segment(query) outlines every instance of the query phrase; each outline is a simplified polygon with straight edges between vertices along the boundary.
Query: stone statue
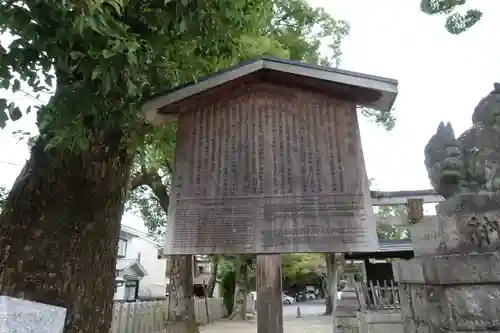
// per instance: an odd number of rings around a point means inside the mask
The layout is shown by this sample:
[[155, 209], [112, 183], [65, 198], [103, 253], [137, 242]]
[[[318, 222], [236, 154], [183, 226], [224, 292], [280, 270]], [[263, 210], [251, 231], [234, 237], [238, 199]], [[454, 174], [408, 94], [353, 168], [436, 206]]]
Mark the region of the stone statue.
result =
[[431, 138], [425, 148], [425, 163], [433, 188], [446, 199], [460, 193], [500, 193], [500, 83], [494, 83], [494, 90], [481, 100], [476, 107], [472, 116], [473, 126], [456, 139], [451, 123], [445, 124], [441, 122], [436, 133]]

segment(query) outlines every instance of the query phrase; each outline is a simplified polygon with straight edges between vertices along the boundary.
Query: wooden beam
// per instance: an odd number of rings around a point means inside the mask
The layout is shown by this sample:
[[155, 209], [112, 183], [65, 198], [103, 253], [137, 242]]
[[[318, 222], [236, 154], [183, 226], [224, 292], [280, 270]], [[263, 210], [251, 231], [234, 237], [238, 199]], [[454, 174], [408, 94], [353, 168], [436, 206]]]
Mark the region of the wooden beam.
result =
[[[384, 217], [376, 216], [376, 221], [377, 225], [381, 225], [408, 226], [410, 225], [410, 221], [406, 215], [402, 216], [394, 216]], [[436, 218], [436, 215], [425, 215], [421, 218], [422, 220], [427, 219], [432, 219]]]
[[394, 205], [405, 205], [409, 199], [422, 199], [424, 203], [438, 203], [444, 201], [444, 198], [433, 190], [412, 190], [410, 191], [371, 191], [372, 202], [373, 206]]
[[274, 254], [272, 255], [257, 255], [257, 333], [283, 333], [283, 318], [282, 293], [282, 276], [280, 254]]

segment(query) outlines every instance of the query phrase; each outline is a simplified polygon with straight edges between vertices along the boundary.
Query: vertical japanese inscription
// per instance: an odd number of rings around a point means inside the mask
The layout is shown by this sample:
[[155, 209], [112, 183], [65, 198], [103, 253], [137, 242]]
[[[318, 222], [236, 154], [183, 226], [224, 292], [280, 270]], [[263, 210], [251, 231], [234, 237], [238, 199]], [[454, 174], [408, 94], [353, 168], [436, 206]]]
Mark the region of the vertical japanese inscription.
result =
[[216, 161], [216, 166], [213, 175], [214, 180], [213, 183], [215, 191], [214, 190], [215, 197], [219, 197], [223, 196], [222, 175], [222, 171], [223, 143], [224, 145], [223, 136], [223, 128], [222, 124], [223, 118], [223, 114], [221, 114], [220, 109], [223, 107], [220, 102], [215, 104], [215, 111], [213, 115], [214, 120], [216, 124], [216, 137], [215, 139], [216, 143], [215, 154], [212, 158]]
[[240, 195], [247, 196], [251, 193], [253, 193], [248, 190], [251, 188], [251, 182], [252, 156], [250, 148], [251, 133], [249, 129], [248, 109], [245, 103], [241, 103], [240, 106], [242, 123], [242, 134], [241, 132], [242, 143], [240, 149], [242, 155], [241, 159], [242, 161], [241, 166], [243, 174], [243, 183], [241, 188], [243, 193], [240, 193]]
[[229, 107], [225, 114], [221, 114], [222, 128], [223, 138], [223, 154], [222, 159], [223, 173], [222, 178], [223, 176], [222, 183], [223, 181], [222, 189], [223, 197], [229, 196], [229, 171], [230, 163], [229, 138], [230, 140], [229, 131], [229, 123], [231, 115], [231, 110]]
[[347, 147], [349, 154], [354, 155], [352, 156], [356, 155], [356, 150], [358, 146], [358, 129], [356, 117], [357, 117], [356, 113], [352, 112], [348, 112], [352, 110], [346, 110], [346, 108], [343, 108], [344, 114], [346, 118], [346, 122], [347, 126], [346, 127], [347, 131], [346, 135], [348, 140], [347, 141]]
[[251, 109], [248, 111], [248, 116], [251, 121], [251, 127], [252, 131], [249, 140], [250, 146], [250, 150], [249, 154], [251, 155], [251, 175], [250, 175], [252, 183], [251, 190], [251, 194], [259, 194], [258, 187], [258, 162], [259, 164], [258, 157], [258, 143], [257, 139], [258, 135], [258, 116], [259, 116], [258, 112], [254, 112], [254, 105], [253, 101], [250, 101], [251, 105], [250, 104]]
[[[307, 175], [308, 179], [306, 180], [309, 186], [309, 193], [315, 193], [316, 184], [315, 183], [316, 181], [314, 171], [314, 150], [312, 140], [314, 133], [315, 128], [314, 127], [313, 116], [312, 112], [307, 112], [305, 115], [305, 123], [304, 121], [305, 129], [306, 146], [307, 156]], [[310, 104], [306, 106], [310, 109]]]
[[[279, 143], [279, 150], [275, 153], [278, 157], [279, 161], [278, 171], [279, 179], [279, 188], [278, 192], [281, 194], [285, 194], [286, 192], [285, 186], [287, 177], [285, 169], [285, 160], [287, 152], [286, 148], [285, 148], [288, 144], [287, 139], [285, 136], [284, 121], [284, 117], [285, 113], [281, 111], [281, 105], [277, 105], [278, 109], [276, 120], [278, 123], [278, 133], [277, 135]], [[280, 101], [277, 102], [280, 103]]]
[[234, 116], [233, 121], [231, 125], [231, 138], [232, 136], [231, 145], [231, 196], [237, 196], [237, 184], [239, 181], [238, 163], [240, 159], [241, 153], [240, 144], [241, 146], [241, 123], [240, 108], [238, 104], [234, 104], [233, 109]]
[[312, 134], [314, 139], [315, 164], [314, 172], [316, 180], [315, 186], [316, 185], [315, 191], [318, 193], [323, 193], [323, 188], [322, 184], [324, 179], [322, 173], [323, 173], [322, 166], [322, 155], [324, 149], [321, 149], [320, 144], [319, 145], [321, 139], [320, 134], [321, 132], [317, 130], [320, 129], [322, 125], [321, 118], [321, 114], [320, 109], [318, 105], [315, 100], [313, 107], [316, 116], [312, 120], [314, 123], [314, 129]]
[[284, 154], [284, 158], [286, 159], [286, 179], [287, 183], [286, 188], [286, 194], [293, 194], [293, 187], [294, 181], [293, 168], [292, 155], [295, 154], [296, 148], [295, 140], [296, 136], [295, 135], [295, 130], [291, 120], [290, 122], [291, 116], [284, 113], [285, 134], [286, 150]]
[[211, 119], [210, 112], [214, 110], [212, 109], [207, 110], [208, 115], [203, 118], [203, 133], [202, 137], [203, 147], [203, 155], [202, 159], [203, 169], [202, 167], [203, 172], [201, 182], [202, 180], [202, 189], [201, 196], [206, 197], [209, 195], [208, 190], [209, 189], [208, 184], [209, 179], [207, 179], [210, 174], [210, 140], [210, 127], [209, 120]]
[[[266, 128], [265, 123], [266, 119], [268, 115], [262, 108], [259, 108], [257, 112], [258, 134], [257, 133], [258, 139], [258, 162], [259, 160], [258, 167], [258, 194], [264, 194], [264, 175], [265, 169], [264, 171], [265, 159], [265, 141], [264, 132]], [[266, 167], [269, 168], [269, 166]]]
[[196, 145], [196, 149], [194, 152], [196, 160], [195, 164], [196, 166], [195, 170], [196, 188], [196, 196], [201, 196], [201, 179], [204, 166], [203, 163], [204, 140], [202, 139], [205, 131], [204, 120], [206, 120], [202, 116], [199, 110], [196, 114], [196, 118], [195, 123], [197, 127]]
[[278, 132], [279, 110], [276, 110], [276, 101], [270, 101], [270, 107], [266, 108], [266, 113], [270, 115], [269, 118], [271, 125], [271, 129], [270, 133], [271, 137], [272, 168], [272, 187], [273, 194], [278, 194], [280, 187], [279, 162], [282, 152], [278, 148], [278, 141], [279, 139]]
[[300, 177], [302, 185], [302, 191], [304, 194], [308, 193], [309, 188], [308, 179], [308, 169], [307, 167], [308, 153], [306, 149], [306, 135], [307, 135], [305, 123], [306, 119], [304, 114], [302, 114], [297, 118], [298, 126], [298, 137], [299, 143], [298, 143], [300, 155], [300, 175], [297, 175], [297, 177]]

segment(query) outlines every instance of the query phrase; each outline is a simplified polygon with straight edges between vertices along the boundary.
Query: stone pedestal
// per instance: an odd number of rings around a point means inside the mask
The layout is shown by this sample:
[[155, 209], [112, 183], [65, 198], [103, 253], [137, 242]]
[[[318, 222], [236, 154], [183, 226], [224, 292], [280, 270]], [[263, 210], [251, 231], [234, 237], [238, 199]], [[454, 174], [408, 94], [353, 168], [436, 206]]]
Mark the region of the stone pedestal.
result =
[[396, 309], [391, 310], [369, 310], [365, 312], [357, 312], [357, 316], [359, 323], [359, 333], [402, 333], [402, 327], [403, 319], [400, 311]]
[[500, 247], [499, 235], [500, 207], [500, 195], [486, 194], [477, 194], [457, 195], [438, 205], [436, 220], [417, 223], [410, 228], [415, 258], [409, 261], [392, 263], [395, 279], [399, 283], [404, 320], [404, 333], [467, 332], [500, 332], [500, 255], [498, 251]]
[[5, 296], [0, 296], [0, 333], [62, 333], [66, 314], [66, 309], [41, 303], [34, 302]]
[[342, 291], [341, 298], [340, 296], [335, 314], [335, 324], [337, 333], [359, 333], [359, 321], [357, 317], [358, 303], [357, 297], [355, 291]]

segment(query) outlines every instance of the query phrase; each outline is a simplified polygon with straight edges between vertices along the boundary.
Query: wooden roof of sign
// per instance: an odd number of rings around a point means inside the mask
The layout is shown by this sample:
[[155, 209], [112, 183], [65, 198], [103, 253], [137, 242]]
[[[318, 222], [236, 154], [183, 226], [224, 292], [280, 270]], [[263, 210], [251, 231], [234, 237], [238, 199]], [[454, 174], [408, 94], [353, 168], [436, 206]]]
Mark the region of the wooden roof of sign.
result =
[[184, 101], [229, 84], [236, 81], [240, 84], [246, 80], [250, 79], [268, 82], [321, 92], [339, 100], [350, 101], [358, 105], [388, 112], [393, 106], [397, 93], [397, 80], [333, 68], [308, 64], [300, 62], [265, 56], [257, 59], [251, 60], [225, 70], [213, 73], [196, 82], [186, 84], [152, 98], [142, 106], [147, 120], [155, 125], [160, 125], [177, 116], [181, 110], [179, 106]]

